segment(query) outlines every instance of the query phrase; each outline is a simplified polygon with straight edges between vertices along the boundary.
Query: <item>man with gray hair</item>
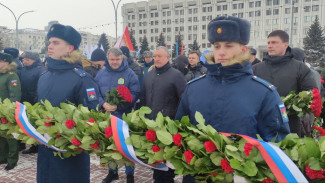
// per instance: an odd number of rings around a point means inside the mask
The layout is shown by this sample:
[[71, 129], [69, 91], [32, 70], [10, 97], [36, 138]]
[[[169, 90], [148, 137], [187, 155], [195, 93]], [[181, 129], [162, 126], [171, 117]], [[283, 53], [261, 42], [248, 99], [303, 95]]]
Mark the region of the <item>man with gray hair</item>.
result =
[[[176, 114], [177, 108], [182, 94], [186, 86], [186, 80], [183, 74], [179, 71], [171, 67], [170, 62], [169, 64], [170, 56], [166, 47], [161, 46], [156, 48], [154, 52], [154, 69], [147, 73], [144, 79], [144, 87], [143, 91], [144, 101], [144, 105], [150, 107], [152, 111], [147, 117], [150, 119], [155, 119], [159, 111], [164, 115], [174, 119]], [[173, 170], [166, 171], [162, 171], [154, 169], [153, 177], [155, 183], [165, 183], [174, 182], [175, 175]]]
[[[23, 55], [23, 59], [22, 61], [24, 66], [19, 73], [19, 75], [21, 82], [21, 86], [22, 92], [21, 101], [24, 102], [28, 102], [32, 104], [33, 105], [38, 102], [37, 101], [37, 91], [38, 81], [41, 75], [41, 74], [45, 72], [45, 69], [42, 62], [41, 61], [38, 53], [34, 52], [26, 51]], [[32, 145], [29, 150], [25, 150], [21, 153], [26, 154], [37, 153], [38, 149], [37, 150], [37, 146]]]
[[[99, 71], [96, 76], [95, 80], [98, 85], [100, 91], [99, 100], [99, 106], [107, 112], [111, 112], [111, 114], [117, 116], [118, 118], [122, 118], [123, 113], [127, 113], [131, 112], [132, 108], [138, 97], [140, 93], [140, 85], [137, 76], [128, 66], [127, 60], [123, 59], [123, 55], [122, 51], [118, 48], [112, 48], [108, 50], [107, 59], [104, 64], [105, 68]], [[132, 95], [133, 99], [132, 103], [126, 103], [122, 105], [112, 105], [105, 101], [105, 95], [106, 91], [113, 89], [111, 88], [116, 88], [121, 85], [126, 86], [130, 91]], [[102, 182], [105, 183], [109, 183], [114, 180], [118, 179], [118, 169], [113, 169], [109, 168], [109, 173], [106, 177]], [[127, 175], [127, 183], [134, 183], [134, 167], [126, 166], [125, 172]]]

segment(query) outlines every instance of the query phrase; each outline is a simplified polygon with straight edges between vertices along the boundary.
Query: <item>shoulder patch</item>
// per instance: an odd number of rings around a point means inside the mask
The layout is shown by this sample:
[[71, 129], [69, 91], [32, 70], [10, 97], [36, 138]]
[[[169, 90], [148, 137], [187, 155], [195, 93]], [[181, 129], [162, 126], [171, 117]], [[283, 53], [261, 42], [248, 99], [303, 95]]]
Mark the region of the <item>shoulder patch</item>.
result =
[[10, 75], [14, 74], [12, 73], [14, 72], [9, 72]]
[[86, 76], [86, 72], [78, 68], [74, 68], [73, 70], [75, 73], [81, 77], [85, 77]]
[[202, 75], [191, 80], [186, 84], [190, 84], [205, 77], [207, 75], [205, 74], [203, 75]]
[[254, 81], [258, 81], [257, 82], [262, 84], [269, 89], [273, 91], [276, 91], [276, 87], [268, 82], [256, 76], [254, 76], [252, 77]]

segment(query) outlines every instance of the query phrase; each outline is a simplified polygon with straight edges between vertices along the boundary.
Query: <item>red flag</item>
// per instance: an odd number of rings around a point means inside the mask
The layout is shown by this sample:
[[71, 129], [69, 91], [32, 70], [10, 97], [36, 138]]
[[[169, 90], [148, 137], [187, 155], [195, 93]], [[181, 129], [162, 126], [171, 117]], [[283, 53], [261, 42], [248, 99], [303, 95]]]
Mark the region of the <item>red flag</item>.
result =
[[130, 51], [134, 51], [134, 50], [130, 37], [128, 29], [127, 25], [123, 34], [116, 43], [114, 47], [118, 47], [118, 48], [124, 45], [129, 48]]
[[183, 55], [183, 42], [181, 42], [181, 51], [180, 55]]

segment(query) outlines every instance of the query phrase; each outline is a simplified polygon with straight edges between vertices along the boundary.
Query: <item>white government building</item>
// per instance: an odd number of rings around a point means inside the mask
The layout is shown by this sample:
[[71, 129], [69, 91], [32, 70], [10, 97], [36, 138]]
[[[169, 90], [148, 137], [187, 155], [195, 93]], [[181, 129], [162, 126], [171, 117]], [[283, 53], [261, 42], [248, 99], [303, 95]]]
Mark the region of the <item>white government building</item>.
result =
[[153, 50], [156, 46], [160, 33], [163, 33], [169, 50], [171, 51], [175, 41], [175, 37], [179, 32], [183, 37], [183, 43], [187, 54], [189, 46], [196, 39], [200, 46], [201, 50], [211, 49], [211, 45], [208, 41], [207, 36], [207, 26], [209, 21], [219, 16], [235, 16], [249, 20], [251, 24], [251, 38], [248, 46], [256, 48], [258, 52], [258, 57], [261, 58], [266, 51], [267, 45], [267, 35], [273, 30], [281, 29], [286, 31], [289, 35], [292, 42], [292, 46], [303, 48], [303, 40], [309, 27], [318, 15], [322, 27], [324, 28], [325, 24], [325, 0], [163, 0], [151, 0], [134, 3], [127, 3], [122, 6], [123, 27], [128, 26], [133, 32], [139, 47], [145, 34], [149, 43], [149, 47]]

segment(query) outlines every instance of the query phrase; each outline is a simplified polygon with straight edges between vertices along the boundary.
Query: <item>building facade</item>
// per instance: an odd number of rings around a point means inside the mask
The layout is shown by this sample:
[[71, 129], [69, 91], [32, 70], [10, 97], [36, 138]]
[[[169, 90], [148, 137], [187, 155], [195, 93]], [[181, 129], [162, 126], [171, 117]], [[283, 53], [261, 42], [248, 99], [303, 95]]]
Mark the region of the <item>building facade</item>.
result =
[[123, 26], [128, 26], [133, 33], [138, 45], [140, 45], [144, 36], [148, 39], [150, 49], [155, 49], [160, 33], [163, 33], [168, 49], [171, 51], [175, 41], [175, 36], [181, 33], [183, 40], [187, 54], [189, 47], [195, 39], [199, 43], [201, 50], [212, 49], [207, 37], [207, 27], [210, 20], [220, 16], [235, 16], [246, 19], [251, 22], [251, 38], [248, 46], [256, 48], [260, 59], [265, 54], [267, 46], [267, 36], [272, 30], [281, 29], [286, 31], [289, 35], [292, 42], [290, 42], [292, 47], [303, 47], [303, 40], [309, 27], [318, 15], [322, 27], [325, 26], [325, 0], [166, 0], [162, 1], [158, 0], [151, 0], [125, 4], [122, 6]]
[[[60, 23], [57, 21], [52, 21], [46, 26], [45, 26], [44, 30], [30, 29], [20, 29], [18, 30], [19, 34], [19, 50], [22, 51], [27, 51], [29, 50], [35, 52], [42, 53], [43, 50], [47, 51], [47, 49], [45, 49], [46, 45], [46, 37], [48, 30], [50, 26], [56, 23]], [[100, 37], [100, 35], [94, 35], [88, 32], [80, 31], [79, 31], [82, 37], [82, 40], [79, 49], [84, 52], [86, 56], [90, 57], [91, 52], [96, 48]], [[0, 30], [0, 35], [2, 39], [4, 48], [5, 47], [15, 47], [16, 35], [16, 30], [14, 29], [9, 29], [1, 25]], [[111, 48], [115, 43], [115, 38], [112, 37], [107, 35], [107, 38]]]

